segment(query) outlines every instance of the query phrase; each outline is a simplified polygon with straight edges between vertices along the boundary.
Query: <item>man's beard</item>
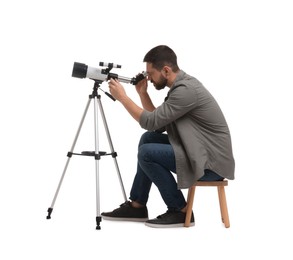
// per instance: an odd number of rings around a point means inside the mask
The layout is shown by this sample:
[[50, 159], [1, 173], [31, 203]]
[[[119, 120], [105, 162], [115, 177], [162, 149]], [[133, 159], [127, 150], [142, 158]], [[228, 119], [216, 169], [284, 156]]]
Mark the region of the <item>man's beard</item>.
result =
[[154, 82], [152, 81], [153, 84], [157, 90], [159, 90], [164, 89], [167, 85], [167, 79], [165, 78], [161, 75], [160, 80], [158, 82]]

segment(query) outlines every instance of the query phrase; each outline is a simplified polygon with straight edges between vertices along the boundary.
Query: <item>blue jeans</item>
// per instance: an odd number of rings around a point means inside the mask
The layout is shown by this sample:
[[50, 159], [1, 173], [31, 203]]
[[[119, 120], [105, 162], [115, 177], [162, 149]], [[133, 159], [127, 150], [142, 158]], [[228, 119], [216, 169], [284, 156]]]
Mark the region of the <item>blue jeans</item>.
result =
[[[147, 203], [152, 183], [156, 185], [162, 198], [167, 206], [169, 210], [180, 210], [186, 206], [186, 202], [183, 194], [181, 190], [177, 188], [177, 183], [173, 174], [176, 173], [176, 167], [174, 151], [169, 141], [167, 134], [165, 134], [154, 132], [145, 132], [141, 137], [138, 148], [138, 155], [137, 170], [130, 193], [130, 199], [144, 205], [148, 204]], [[200, 180], [210, 181], [223, 179], [222, 177], [211, 171], [205, 169], [205, 175]]]

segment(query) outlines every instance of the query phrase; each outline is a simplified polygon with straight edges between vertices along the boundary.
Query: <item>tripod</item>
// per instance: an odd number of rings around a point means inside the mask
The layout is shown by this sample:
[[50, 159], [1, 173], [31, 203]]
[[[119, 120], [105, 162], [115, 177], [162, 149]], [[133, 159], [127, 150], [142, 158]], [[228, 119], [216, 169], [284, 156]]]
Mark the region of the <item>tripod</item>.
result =
[[[109, 155], [113, 158], [120, 184], [125, 201], [127, 201], [126, 195], [116, 157], [117, 157], [117, 153], [114, 150], [113, 144], [111, 138], [105, 115], [102, 105], [101, 101], [101, 97], [98, 93], [101, 81], [95, 80], [95, 82], [92, 93], [89, 97], [88, 101], [76, 134], [71, 148], [67, 155], [67, 160], [61, 177], [56, 191], [51, 205], [47, 210], [48, 214], [47, 219], [51, 219], [51, 215], [59, 192], [66, 172], [72, 155], [93, 156], [95, 159], [95, 166], [96, 188], [96, 229], [101, 230], [100, 223], [102, 220], [100, 213], [100, 205], [99, 182], [99, 161], [102, 156]], [[74, 149], [78, 138], [92, 99], [94, 99], [94, 108], [95, 142], [95, 152], [85, 151], [80, 154], [78, 153], [74, 153]], [[111, 153], [108, 153], [99, 151], [99, 146], [98, 123], [98, 111], [100, 111], [101, 115], [104, 125], [108, 141], [110, 147]], [[105, 93], [114, 100], [115, 100], [110, 94]]]

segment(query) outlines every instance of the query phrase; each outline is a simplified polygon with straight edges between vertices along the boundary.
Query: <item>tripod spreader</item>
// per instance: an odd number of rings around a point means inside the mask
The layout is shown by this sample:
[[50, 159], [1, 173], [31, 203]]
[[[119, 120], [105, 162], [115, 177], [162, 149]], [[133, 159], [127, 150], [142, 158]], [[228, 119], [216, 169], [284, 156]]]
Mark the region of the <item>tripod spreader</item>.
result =
[[105, 156], [110, 155], [114, 158], [118, 157], [117, 152], [114, 152], [108, 153], [104, 151], [99, 151], [98, 155], [97, 153], [96, 155], [95, 151], [82, 151], [81, 153], [77, 153], [69, 152], [67, 154], [68, 157], [72, 157], [72, 155], [89, 156], [95, 157], [95, 159], [99, 159], [102, 157], [100, 156]]

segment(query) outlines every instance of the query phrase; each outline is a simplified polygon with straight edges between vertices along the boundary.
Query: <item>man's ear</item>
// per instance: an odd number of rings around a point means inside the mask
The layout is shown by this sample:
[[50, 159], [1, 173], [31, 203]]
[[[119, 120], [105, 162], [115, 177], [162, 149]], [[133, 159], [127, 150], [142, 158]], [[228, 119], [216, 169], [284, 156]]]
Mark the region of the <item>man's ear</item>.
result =
[[162, 70], [164, 77], [167, 78], [170, 76], [171, 68], [167, 66], [164, 66]]

